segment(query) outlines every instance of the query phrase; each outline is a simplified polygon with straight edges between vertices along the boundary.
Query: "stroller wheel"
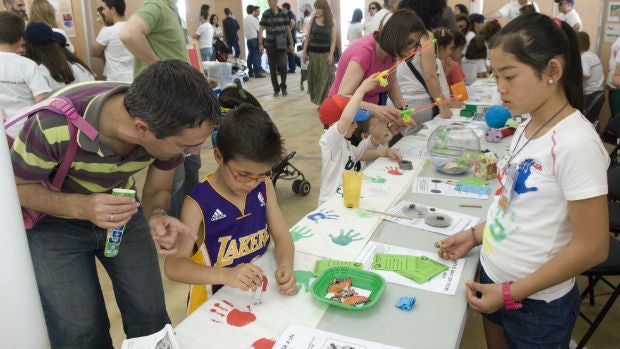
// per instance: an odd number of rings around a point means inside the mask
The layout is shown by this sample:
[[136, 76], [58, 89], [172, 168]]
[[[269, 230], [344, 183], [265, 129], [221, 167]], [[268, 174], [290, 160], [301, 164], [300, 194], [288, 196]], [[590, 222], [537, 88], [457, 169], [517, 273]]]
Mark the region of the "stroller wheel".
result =
[[301, 192], [301, 185], [302, 181], [303, 180], [297, 179], [293, 181], [292, 186], [292, 191], [296, 194], [300, 194]]
[[311, 183], [305, 180], [302, 180], [299, 187], [300, 192], [299, 193], [301, 196], [305, 196], [310, 192], [311, 188]]

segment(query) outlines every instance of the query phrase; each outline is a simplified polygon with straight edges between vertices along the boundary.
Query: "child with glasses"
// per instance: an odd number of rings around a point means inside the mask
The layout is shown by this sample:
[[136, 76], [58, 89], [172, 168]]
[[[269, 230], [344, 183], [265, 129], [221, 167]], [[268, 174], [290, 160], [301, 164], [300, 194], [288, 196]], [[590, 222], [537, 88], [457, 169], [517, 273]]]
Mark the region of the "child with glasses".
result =
[[251, 263], [266, 252], [269, 244], [273, 239], [278, 267], [275, 272], [275, 279], [282, 294], [293, 295], [297, 293], [296, 282], [293, 270], [294, 245], [276, 198], [274, 187], [271, 181], [272, 167], [281, 161], [283, 153], [283, 141], [278, 130], [266, 112], [259, 108], [245, 104], [229, 113], [219, 126], [214, 157], [219, 167], [185, 196], [180, 219], [198, 234], [198, 241], [180, 236], [178, 252], [167, 257], [164, 264], [167, 277], [175, 281], [191, 284], [188, 305], [188, 314], [196, 309], [224, 285], [245, 290], [255, 290], [262, 286], [263, 270]]

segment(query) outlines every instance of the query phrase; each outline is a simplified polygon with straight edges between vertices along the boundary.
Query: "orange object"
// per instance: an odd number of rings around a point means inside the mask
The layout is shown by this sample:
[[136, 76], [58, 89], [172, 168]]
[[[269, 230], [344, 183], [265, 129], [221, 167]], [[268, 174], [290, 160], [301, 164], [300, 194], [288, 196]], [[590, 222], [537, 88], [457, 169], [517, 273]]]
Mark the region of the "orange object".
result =
[[462, 81], [461, 81], [450, 86], [450, 88], [452, 95], [457, 96], [459, 101], [464, 101], [468, 99], [468, 95], [466, 87], [464, 82]]

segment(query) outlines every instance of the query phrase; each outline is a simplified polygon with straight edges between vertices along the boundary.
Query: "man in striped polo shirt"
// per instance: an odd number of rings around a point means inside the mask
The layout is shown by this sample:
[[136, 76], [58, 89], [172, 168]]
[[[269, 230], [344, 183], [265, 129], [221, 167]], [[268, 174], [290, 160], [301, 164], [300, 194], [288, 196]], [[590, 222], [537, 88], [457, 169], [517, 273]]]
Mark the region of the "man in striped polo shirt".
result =
[[[176, 251], [178, 233], [186, 234], [195, 239], [195, 233], [177, 219], [166, 215], [175, 168], [188, 154], [199, 154], [201, 146], [212, 132], [214, 121], [219, 112], [219, 105], [205, 77], [185, 62], [170, 60], [153, 63], [138, 76], [131, 85], [108, 82], [92, 82], [70, 85], [54, 94], [70, 98], [80, 115], [99, 132], [94, 140], [78, 132], [78, 149], [67, 176], [59, 192], [49, 190], [39, 183], [54, 173], [69, 144], [69, 132], [65, 116], [44, 110], [28, 119], [11, 149], [11, 155], [21, 206], [48, 214], [33, 228], [26, 231], [51, 343], [53, 347], [72, 348], [111, 348], [110, 326], [96, 271], [95, 258], [99, 259], [111, 278], [116, 299], [122, 315], [124, 328], [128, 338], [147, 335], [159, 330], [170, 321], [166, 310], [155, 242], [159, 243], [163, 255]], [[111, 195], [112, 188], [136, 189], [133, 174], [148, 167], [148, 171], [140, 201]], [[125, 226], [118, 256], [104, 257], [107, 229]]]
[[[258, 38], [259, 44], [259, 50], [261, 54], [266, 47], [272, 84], [274, 91], [273, 96], [276, 97], [282, 92], [282, 96], [287, 96], [287, 87], [286, 83], [287, 69], [287, 52], [293, 52], [293, 41], [291, 33], [289, 15], [277, 6], [278, 0], [268, 0], [269, 9], [264, 12], [260, 22], [260, 26]], [[277, 74], [279, 70], [281, 77], [281, 82], [279, 85]], [[263, 33], [266, 29], [266, 36], [263, 41]]]

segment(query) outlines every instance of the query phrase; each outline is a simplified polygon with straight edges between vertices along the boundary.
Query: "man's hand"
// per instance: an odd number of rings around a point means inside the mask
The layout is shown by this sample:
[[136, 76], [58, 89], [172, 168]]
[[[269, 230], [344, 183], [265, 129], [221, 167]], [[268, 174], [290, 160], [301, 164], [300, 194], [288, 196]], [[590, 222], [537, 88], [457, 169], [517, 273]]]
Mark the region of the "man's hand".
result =
[[78, 218], [87, 219], [99, 227], [105, 229], [113, 229], [127, 224], [131, 218], [138, 210], [140, 203], [133, 198], [115, 196], [111, 194], [99, 193], [95, 194], [91, 194], [86, 197], [86, 202], [82, 207], [82, 215]]
[[154, 241], [160, 245], [160, 249], [159, 253], [163, 255], [170, 255], [176, 253], [178, 246], [178, 237], [179, 233], [184, 234], [194, 241], [197, 240], [197, 235], [185, 224], [173, 217], [162, 214], [152, 214], [149, 221], [150, 232]]

